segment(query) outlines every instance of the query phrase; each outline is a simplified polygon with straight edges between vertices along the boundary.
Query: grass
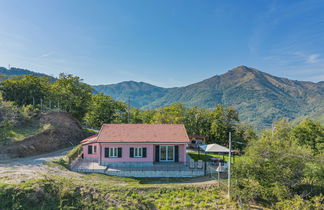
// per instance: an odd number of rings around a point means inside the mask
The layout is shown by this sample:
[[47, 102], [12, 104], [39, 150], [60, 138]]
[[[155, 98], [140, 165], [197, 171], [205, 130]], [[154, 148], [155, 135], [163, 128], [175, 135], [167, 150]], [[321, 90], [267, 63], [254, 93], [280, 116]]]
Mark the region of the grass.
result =
[[30, 180], [19, 184], [0, 184], [0, 209], [25, 209], [29, 208], [38, 209], [195, 209], [208, 208], [213, 209], [234, 207], [234, 204], [229, 202], [225, 199], [221, 190], [214, 185], [206, 186], [192, 186], [170, 185], [166, 186], [156, 185], [141, 185], [137, 179], [114, 177], [107, 176], [99, 174], [92, 174], [90, 175], [82, 175], [83, 179], [79, 180], [72, 177], [65, 178], [54, 175], [47, 175], [41, 179]]
[[[206, 152], [206, 154], [202, 152], [199, 155], [198, 152], [189, 152], [190, 157], [196, 161], [198, 160], [209, 161], [211, 157], [212, 158], [215, 157], [219, 158], [223, 158], [223, 155], [217, 154], [207, 154]], [[232, 155], [232, 163], [235, 163], [235, 159], [236, 160], [241, 157], [239, 156], [237, 156], [233, 157]], [[224, 157], [224, 161], [227, 162], [228, 162], [228, 154], [225, 154]]]
[[46, 124], [40, 127], [38, 126], [30, 126], [26, 127], [22, 126], [20, 127], [16, 127], [11, 130], [9, 134], [11, 139], [14, 141], [20, 141], [30, 136], [36, 135], [36, 134], [40, 133], [45, 130], [51, 128], [51, 126], [50, 124]]

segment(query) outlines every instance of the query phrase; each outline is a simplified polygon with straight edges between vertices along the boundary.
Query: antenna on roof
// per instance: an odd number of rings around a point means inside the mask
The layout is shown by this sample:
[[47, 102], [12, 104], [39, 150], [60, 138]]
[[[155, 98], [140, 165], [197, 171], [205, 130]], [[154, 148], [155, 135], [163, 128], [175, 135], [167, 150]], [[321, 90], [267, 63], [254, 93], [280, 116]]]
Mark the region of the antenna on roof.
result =
[[130, 122], [130, 95], [128, 98], [128, 125]]

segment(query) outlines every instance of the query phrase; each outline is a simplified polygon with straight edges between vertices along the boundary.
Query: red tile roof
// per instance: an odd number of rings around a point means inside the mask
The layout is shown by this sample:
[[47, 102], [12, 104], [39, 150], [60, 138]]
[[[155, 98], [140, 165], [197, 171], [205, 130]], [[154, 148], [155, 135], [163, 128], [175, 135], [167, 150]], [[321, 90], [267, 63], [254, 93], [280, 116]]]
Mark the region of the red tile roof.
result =
[[82, 143], [80, 144], [85, 144], [92, 143], [96, 142], [98, 136], [97, 135], [93, 135], [93, 136], [88, 137], [80, 142]]
[[143, 142], [148, 143], [146, 142], [159, 143], [190, 143], [185, 127], [181, 124], [104, 124], [101, 128], [98, 137], [98, 142], [111, 142], [109, 143], [115, 142], [119, 143], [136, 142], [136, 143]]

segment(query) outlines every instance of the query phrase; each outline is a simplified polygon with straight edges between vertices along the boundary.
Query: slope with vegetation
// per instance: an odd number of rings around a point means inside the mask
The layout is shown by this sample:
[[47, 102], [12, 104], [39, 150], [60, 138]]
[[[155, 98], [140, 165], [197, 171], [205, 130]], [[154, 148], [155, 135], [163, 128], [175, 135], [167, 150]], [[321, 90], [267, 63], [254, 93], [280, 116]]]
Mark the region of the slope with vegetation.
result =
[[258, 139], [250, 141], [245, 150], [245, 154], [236, 161], [233, 170], [234, 174], [233, 179], [233, 197], [238, 201], [245, 204], [252, 203], [258, 203], [266, 207], [284, 209], [321, 209], [324, 201], [324, 128], [318, 123], [310, 120], [306, 120], [294, 126], [284, 120], [276, 123], [276, 128], [273, 133], [270, 131], [264, 131]]
[[53, 77], [42, 73], [35, 72], [25, 69], [23, 69], [12, 67], [8, 69], [4, 68], [5, 67], [0, 67], [0, 81], [6, 80], [7, 79], [11, 79], [20, 78], [27, 75], [33, 75], [39, 77], [46, 77], [50, 79], [51, 81], [55, 81], [57, 79]]
[[94, 174], [76, 178], [66, 178], [50, 175], [46, 176], [42, 179], [32, 180], [18, 184], [0, 184], [0, 209], [27, 209], [31, 207], [35, 209], [190, 209], [209, 208], [213, 209], [234, 208], [235, 204], [226, 201], [223, 194], [215, 184], [199, 186], [192, 185], [160, 184], [141, 184], [140, 180], [133, 179], [106, 177]]

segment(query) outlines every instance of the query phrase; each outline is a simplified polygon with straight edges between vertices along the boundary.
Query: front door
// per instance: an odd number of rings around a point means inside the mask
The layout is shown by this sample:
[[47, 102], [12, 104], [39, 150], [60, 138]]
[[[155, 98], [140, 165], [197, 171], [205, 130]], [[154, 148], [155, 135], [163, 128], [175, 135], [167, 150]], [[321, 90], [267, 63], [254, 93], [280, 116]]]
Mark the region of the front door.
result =
[[174, 151], [174, 146], [166, 145], [161, 145], [160, 148], [160, 161], [163, 162], [174, 161], [175, 152]]

